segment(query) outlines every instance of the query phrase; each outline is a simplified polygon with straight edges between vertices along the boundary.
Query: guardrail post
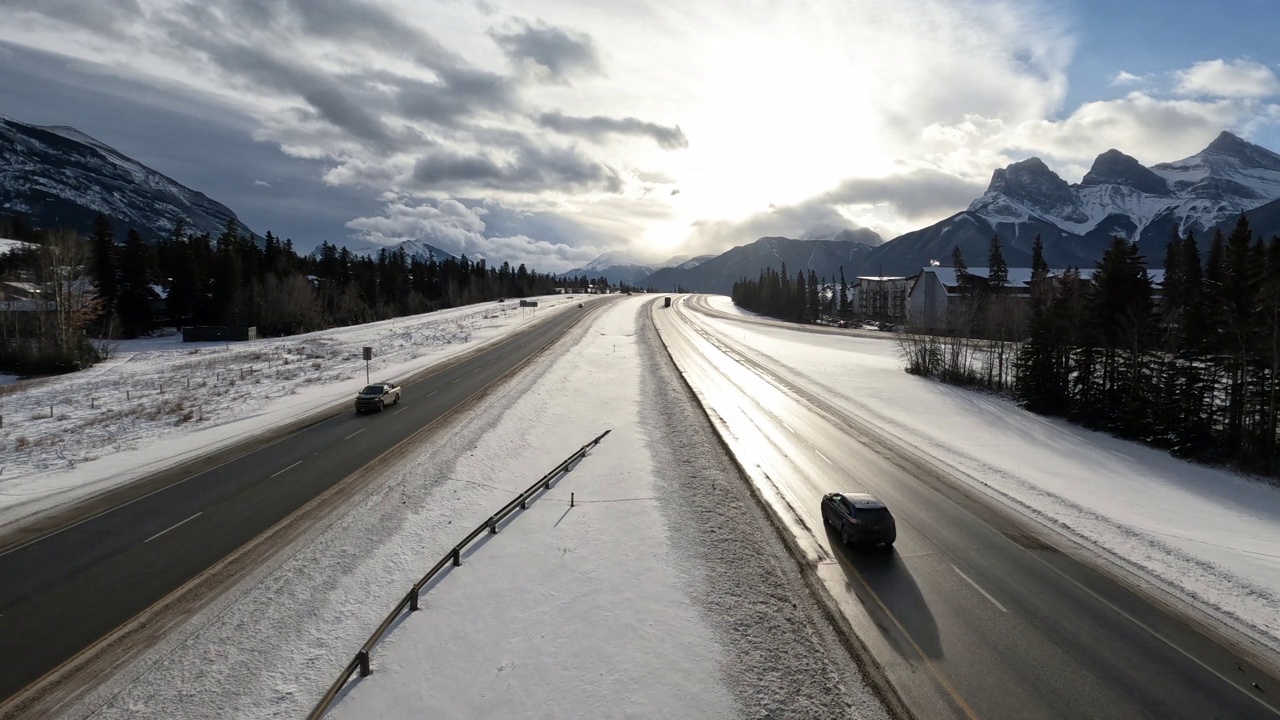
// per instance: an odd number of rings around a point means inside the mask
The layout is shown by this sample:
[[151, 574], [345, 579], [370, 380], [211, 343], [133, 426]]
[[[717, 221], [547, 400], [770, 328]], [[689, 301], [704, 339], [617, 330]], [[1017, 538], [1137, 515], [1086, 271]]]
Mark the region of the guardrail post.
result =
[[574, 493], [571, 492], [571, 508], [575, 507]]
[[360, 677], [368, 677], [371, 673], [369, 654], [366, 650], [362, 650], [358, 652], [357, 657], [359, 664]]
[[454, 548], [452, 556], [452, 563], [455, 567], [461, 565], [460, 554], [460, 549]]
[[520, 505], [521, 510], [527, 510], [527, 501], [526, 499], [522, 499]]
[[417, 587], [413, 587], [410, 592], [409, 599], [410, 599], [409, 608], [410, 612], [419, 611], [419, 591]]
[[490, 519], [489, 524], [489, 528], [490, 534], [495, 534], [498, 532], [497, 525], [497, 521], [493, 519]]

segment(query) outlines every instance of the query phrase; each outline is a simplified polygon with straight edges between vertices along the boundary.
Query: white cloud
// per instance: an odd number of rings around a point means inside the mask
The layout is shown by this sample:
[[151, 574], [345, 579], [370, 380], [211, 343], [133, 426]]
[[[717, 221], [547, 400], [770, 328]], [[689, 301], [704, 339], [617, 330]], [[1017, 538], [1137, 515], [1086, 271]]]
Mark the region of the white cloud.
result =
[[1280, 94], [1280, 80], [1270, 67], [1256, 62], [1240, 59], [1229, 61], [1217, 59], [1198, 63], [1189, 68], [1176, 73], [1178, 84], [1176, 90], [1182, 95], [1238, 98], [1264, 98]]
[[255, 179], [253, 183], [254, 187], [271, 187], [271, 184], [265, 181], [259, 179]]
[[1129, 86], [1141, 84], [1145, 82], [1144, 78], [1134, 74], [1122, 70], [1115, 75], [1110, 84], [1113, 86]]

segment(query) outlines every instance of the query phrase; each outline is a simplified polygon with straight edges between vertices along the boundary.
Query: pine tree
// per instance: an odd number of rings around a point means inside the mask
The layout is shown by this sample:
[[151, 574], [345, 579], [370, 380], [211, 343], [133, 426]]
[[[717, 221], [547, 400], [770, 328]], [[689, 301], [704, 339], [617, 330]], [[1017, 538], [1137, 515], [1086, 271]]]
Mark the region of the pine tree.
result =
[[120, 255], [121, 272], [118, 289], [117, 306], [123, 335], [128, 338], [135, 338], [150, 332], [154, 327], [152, 304], [158, 296], [152, 288], [152, 274], [155, 263], [154, 253], [137, 231], [130, 229]]
[[989, 287], [998, 291], [1008, 285], [1008, 268], [1002, 254], [1000, 241], [998, 236], [992, 236], [989, 246], [988, 275], [987, 279]]
[[1049, 273], [1049, 268], [1044, 256], [1041, 236], [1037, 234], [1034, 239], [1032, 248], [1031, 269], [1031, 277], [1033, 281], [1042, 281], [1048, 277]]
[[108, 218], [100, 213], [94, 218], [90, 237], [92, 260], [92, 276], [97, 288], [97, 295], [101, 301], [104, 327], [109, 328], [116, 309], [119, 279], [118, 250], [115, 241], [113, 228]]
[[843, 320], [847, 320], [850, 315], [849, 298], [848, 287], [843, 266], [840, 266], [840, 283], [837, 312], [839, 317]]

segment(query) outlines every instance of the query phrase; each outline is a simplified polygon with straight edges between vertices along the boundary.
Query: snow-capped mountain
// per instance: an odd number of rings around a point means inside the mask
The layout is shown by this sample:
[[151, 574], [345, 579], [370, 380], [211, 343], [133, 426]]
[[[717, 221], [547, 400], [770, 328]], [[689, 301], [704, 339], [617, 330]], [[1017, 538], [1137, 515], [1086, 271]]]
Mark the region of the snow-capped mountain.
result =
[[561, 273], [559, 277], [577, 277], [586, 276], [592, 278], [604, 277], [611, 283], [626, 283], [632, 285], [640, 285], [642, 281], [658, 268], [657, 264], [644, 262], [623, 251], [609, 251], [598, 256], [583, 266]]
[[1145, 167], [1135, 159], [1115, 149], [1100, 154], [1081, 182], [1070, 186], [1036, 157], [996, 170], [985, 194], [971, 204], [968, 210], [989, 222], [999, 232], [1003, 226], [1038, 221], [1054, 225], [1066, 234], [1082, 237], [1124, 235], [1147, 250], [1163, 247], [1174, 227], [1202, 234], [1225, 220], [1280, 198], [1280, 155], [1224, 131], [1203, 151], [1182, 160]]
[[[346, 243], [338, 244], [339, 249], [345, 247], [351, 254], [361, 257], [376, 259], [382, 250], [393, 252], [398, 249], [403, 249], [410, 259], [418, 259], [427, 263], [432, 257], [439, 262], [456, 258], [453, 254], [418, 239], [409, 239], [393, 245], [387, 245], [369, 242], [361, 243]], [[311, 254], [317, 256], [321, 249], [317, 247]]]
[[149, 240], [167, 237], [180, 219], [191, 229], [217, 236], [231, 220], [242, 232], [255, 236], [227, 207], [149, 168], [74, 128], [59, 126], [35, 126], [0, 116], [0, 214], [24, 213], [35, 227], [67, 227], [86, 232], [98, 213], [108, 216], [120, 237], [133, 228]]

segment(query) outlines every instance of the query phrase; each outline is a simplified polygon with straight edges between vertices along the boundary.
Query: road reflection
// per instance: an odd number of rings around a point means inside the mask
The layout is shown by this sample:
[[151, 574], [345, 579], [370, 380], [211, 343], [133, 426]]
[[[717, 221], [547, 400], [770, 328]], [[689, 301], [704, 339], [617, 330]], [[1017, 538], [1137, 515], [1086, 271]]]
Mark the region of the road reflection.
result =
[[908, 660], [918, 657], [936, 660], [944, 656], [937, 624], [914, 578], [902, 559], [893, 548], [855, 548], [842, 544], [839, 534], [827, 526], [826, 533], [833, 556], [845, 573], [849, 585], [875, 621], [876, 626], [894, 648]]

